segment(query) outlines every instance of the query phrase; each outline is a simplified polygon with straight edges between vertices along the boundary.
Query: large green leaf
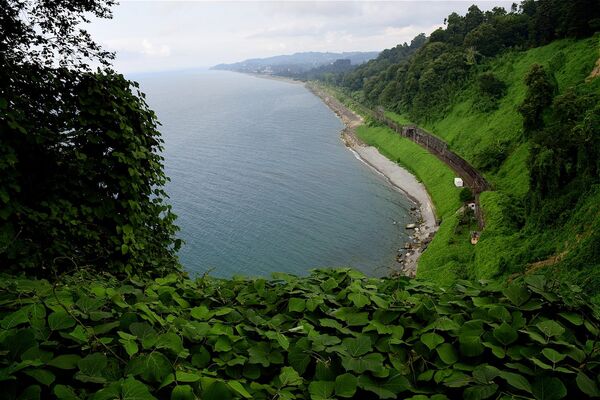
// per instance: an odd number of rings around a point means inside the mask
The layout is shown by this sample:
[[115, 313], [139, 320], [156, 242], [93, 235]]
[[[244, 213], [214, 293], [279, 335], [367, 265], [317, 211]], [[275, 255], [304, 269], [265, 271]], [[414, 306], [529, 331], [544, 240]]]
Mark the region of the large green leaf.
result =
[[54, 386], [53, 390], [53, 394], [55, 395], [57, 399], [62, 400], [79, 400], [79, 398], [75, 393], [72, 387], [60, 384]]
[[516, 341], [518, 337], [517, 331], [511, 327], [508, 323], [504, 322], [493, 331], [493, 336], [501, 343], [505, 346], [509, 345]]
[[371, 302], [368, 296], [365, 295], [361, 293], [351, 293], [348, 295], [348, 299], [358, 308], [362, 308], [367, 305]]
[[300, 313], [304, 311], [306, 307], [306, 300], [297, 298], [291, 298], [289, 301], [288, 306], [288, 310], [291, 312], [296, 312]]
[[551, 320], [548, 320], [537, 323], [536, 326], [542, 333], [548, 337], [554, 337], [559, 336], [563, 334], [565, 330], [560, 324], [555, 321]]
[[473, 371], [473, 376], [478, 383], [485, 384], [493, 383], [494, 379], [499, 376], [500, 372], [497, 368], [489, 365], [484, 364], [476, 367]]
[[187, 385], [178, 385], [173, 388], [173, 389], [171, 393], [171, 400], [194, 400], [197, 398], [194, 394], [193, 389], [191, 386]]
[[229, 381], [228, 380], [227, 385], [236, 392], [243, 397], [247, 399], [251, 399], [253, 397], [252, 396], [240, 382], [236, 381]]
[[376, 382], [366, 375], [361, 375], [358, 380], [358, 385], [361, 389], [375, 393], [380, 399], [393, 399], [397, 398], [396, 394], [390, 390], [384, 387], [380, 383]]
[[308, 366], [311, 360], [311, 355], [308, 350], [310, 346], [307, 338], [302, 338], [292, 345], [288, 354], [288, 359], [290, 364], [298, 373], [303, 374]]
[[581, 371], [577, 375], [576, 382], [580, 390], [588, 396], [595, 398], [600, 397], [600, 391], [598, 387], [597, 382], [588, 377], [586, 374]]
[[227, 385], [219, 381], [215, 381], [207, 387], [204, 391], [202, 395], [202, 400], [229, 400], [233, 398], [233, 395]]
[[437, 346], [436, 351], [442, 361], [447, 364], [455, 364], [458, 360], [458, 355], [455, 349], [451, 344], [447, 343], [443, 343], [438, 348]]
[[530, 292], [526, 288], [522, 286], [517, 284], [513, 284], [506, 288], [503, 293], [510, 301], [510, 302], [516, 306], [520, 306], [527, 302], [531, 296]]
[[442, 343], [444, 343], [444, 338], [441, 336], [435, 333], [431, 332], [421, 335], [420, 341], [423, 343], [431, 350], [435, 349], [436, 347]]
[[48, 325], [51, 330], [64, 330], [72, 327], [76, 325], [76, 321], [64, 310], [60, 310], [52, 313], [48, 316]]
[[542, 376], [535, 380], [532, 386], [532, 392], [534, 396], [537, 400], [558, 400], [564, 398], [567, 394], [566, 388], [562, 382], [559, 378], [546, 376]]
[[24, 323], [29, 322], [29, 314], [26, 308], [22, 308], [18, 310], [9, 314], [0, 321], [0, 326], [4, 329], [10, 329]]
[[468, 400], [480, 400], [487, 399], [493, 396], [497, 392], [498, 388], [498, 384], [487, 384], [485, 385], [479, 385], [473, 386], [466, 388], [463, 394], [463, 399]]
[[63, 369], [74, 369], [78, 367], [78, 363], [81, 358], [79, 355], [73, 354], [63, 354], [65, 355], [60, 355], [48, 362], [48, 365], [56, 368]]
[[175, 377], [178, 382], [189, 383], [198, 382], [201, 378], [199, 372], [177, 371], [176, 370]]
[[506, 380], [508, 384], [516, 388], [524, 391], [528, 393], [532, 393], [531, 385], [527, 379], [523, 376], [519, 374], [503, 371], [500, 372], [500, 377]]
[[289, 386], [296, 386], [300, 385], [303, 381], [302, 377], [296, 371], [296, 370], [291, 367], [283, 367], [279, 376], [279, 382], [282, 387]]
[[335, 380], [335, 394], [336, 396], [349, 398], [353, 397], [356, 392], [358, 380], [356, 376], [351, 374], [348, 373], [337, 376]]
[[122, 383], [121, 390], [121, 400], [151, 400], [156, 399], [150, 392], [147, 386], [141, 382], [136, 380], [133, 378], [128, 378]]
[[18, 399], [19, 400], [40, 400], [42, 391], [41, 387], [38, 385], [30, 385], [21, 393]]
[[103, 374], [108, 365], [108, 359], [103, 353], [93, 353], [78, 361], [79, 372], [76, 376], [76, 378], [84, 382], [102, 383], [106, 381]]
[[46, 386], [50, 385], [55, 381], [56, 377], [53, 373], [45, 369], [38, 368], [40, 369], [28, 369], [23, 372], [33, 378], [40, 383]]
[[130, 361], [128, 367], [128, 372], [134, 375], [139, 375], [144, 381], [149, 382], [159, 383], [163, 381], [167, 375], [173, 372], [173, 367], [167, 357], [158, 351], [154, 351], [144, 355], [140, 355]]
[[311, 400], [330, 400], [335, 388], [335, 382], [325, 381], [313, 381], [309, 384], [308, 389]]
[[542, 354], [549, 360], [554, 364], [558, 363], [566, 358], [566, 354], [559, 353], [559, 352], [551, 348], [546, 348], [542, 350]]
[[358, 357], [342, 356], [342, 364], [346, 371], [354, 372], [360, 374], [364, 373], [366, 371], [370, 371], [374, 372], [379, 371], [383, 368], [383, 364], [384, 358], [380, 353], [371, 353]]
[[345, 349], [346, 353], [352, 357], [358, 357], [364, 355], [372, 350], [371, 339], [365, 335], [361, 335], [356, 338], [347, 338], [343, 340], [342, 344]]
[[129, 329], [132, 335], [136, 336], [139, 341], [141, 341], [143, 348], [147, 349], [151, 347], [155, 344], [158, 339], [158, 335], [155, 330], [151, 325], [146, 322], [135, 322], [129, 325]]

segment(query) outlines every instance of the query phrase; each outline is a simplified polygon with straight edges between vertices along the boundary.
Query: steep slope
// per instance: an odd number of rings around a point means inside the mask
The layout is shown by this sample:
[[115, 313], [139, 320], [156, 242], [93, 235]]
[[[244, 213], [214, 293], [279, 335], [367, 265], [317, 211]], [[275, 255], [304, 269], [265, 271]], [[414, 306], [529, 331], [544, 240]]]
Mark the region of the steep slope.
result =
[[[574, 92], [592, 96], [600, 94], [600, 80], [591, 75], [599, 55], [598, 36], [581, 40], [565, 39], [524, 51], [508, 51], [474, 66], [460, 88], [453, 93], [442, 113], [422, 121], [418, 124], [446, 141], [451, 148], [482, 171], [493, 186], [493, 191], [483, 193], [479, 199], [487, 222], [477, 246], [468, 244], [469, 232], [473, 227], [455, 212], [459, 192], [448, 182], [436, 182], [427, 175], [445, 176], [441, 169], [423, 165], [420, 149], [386, 128], [375, 126], [365, 127], [359, 132], [364, 140], [378, 147], [386, 155], [411, 169], [428, 187], [435, 201], [434, 193], [447, 190], [449, 200], [438, 201], [438, 212], [443, 221], [440, 231], [420, 260], [418, 273], [420, 277], [446, 284], [460, 278], [488, 279], [539, 271], [546, 272], [562, 280], [582, 284], [594, 295], [600, 291], [600, 284], [598, 237], [593, 225], [600, 226], [600, 213], [594, 204], [600, 204], [600, 197], [597, 180], [591, 177], [587, 188], [565, 181], [565, 188], [559, 188], [556, 195], [543, 198], [544, 212], [532, 210], [531, 190], [532, 146], [538, 146], [536, 140], [525, 133], [519, 107], [526, 99], [528, 87], [523, 79], [533, 64], [541, 64], [555, 80], [555, 100]], [[502, 95], [488, 102], [481, 93], [479, 77], [487, 73], [503, 84]], [[388, 111], [386, 115], [402, 124], [410, 123], [411, 116]], [[546, 120], [552, 120], [553, 108], [545, 110]], [[364, 99], [361, 92], [354, 92], [351, 97]], [[560, 203], [560, 207], [553, 211], [554, 203]], [[544, 224], [535, 221], [546, 218]], [[565, 128], [565, 142], [569, 140]]]

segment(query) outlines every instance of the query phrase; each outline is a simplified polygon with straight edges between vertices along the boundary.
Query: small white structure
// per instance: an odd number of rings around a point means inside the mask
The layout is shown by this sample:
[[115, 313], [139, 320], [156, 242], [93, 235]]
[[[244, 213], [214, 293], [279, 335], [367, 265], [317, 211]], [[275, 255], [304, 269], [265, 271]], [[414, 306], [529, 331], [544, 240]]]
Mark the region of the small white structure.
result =
[[463, 187], [464, 185], [463, 179], [459, 177], [455, 177], [454, 180], [454, 185], [457, 187]]
[[476, 204], [472, 202], [470, 203], [468, 203], [468, 207], [473, 211], [477, 210], [476, 209]]

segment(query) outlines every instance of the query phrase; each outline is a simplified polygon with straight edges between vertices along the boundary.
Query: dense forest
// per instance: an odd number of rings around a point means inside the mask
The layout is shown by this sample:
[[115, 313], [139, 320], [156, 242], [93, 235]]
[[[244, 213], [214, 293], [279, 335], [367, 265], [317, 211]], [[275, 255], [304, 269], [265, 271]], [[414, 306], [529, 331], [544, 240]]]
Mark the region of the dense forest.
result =
[[[496, 268], [491, 275], [458, 276], [443, 287], [425, 271], [419, 278], [370, 278], [350, 269], [315, 271], [303, 278], [277, 273], [271, 278], [189, 278], [178, 262], [175, 218], [167, 201], [159, 124], [135, 82], [129, 81], [111, 67], [112, 54], [103, 50], [83, 28], [90, 17], [110, 18], [114, 0], [64, 1], [2, 0], [0, 6], [0, 366], [3, 399], [279, 399], [453, 399], [520, 398], [551, 399], [600, 397], [600, 314], [587, 295], [597, 293], [600, 257], [598, 205], [599, 80], [590, 75], [597, 52], [598, 2], [525, 1], [517, 8], [483, 13], [473, 6], [465, 16], [449, 15], [445, 28], [391, 49], [358, 69], [340, 73], [338, 81], [354, 99], [370, 106], [384, 105], [395, 118], [409, 118], [437, 132], [460, 119], [485, 128], [484, 119], [499, 125], [516, 122], [519, 132], [491, 148], [486, 128], [456, 136], [451, 145], [488, 173], [497, 190], [487, 195], [488, 224], [477, 249], [483, 249], [460, 265], [465, 272], [475, 263], [486, 269], [493, 255]], [[561, 260], [559, 274], [509, 274], [522, 270], [523, 259], [555, 254], [555, 235], [570, 226], [576, 243]], [[452, 258], [452, 264], [440, 261], [441, 273], [454, 278], [460, 258]], [[381, 136], [391, 134], [378, 127], [368, 126]], [[446, 256], [454, 250], [449, 246], [438, 246]], [[513, 180], [527, 182], [514, 190]], [[423, 256], [436, 252], [434, 244]], [[529, 62], [543, 57], [548, 63]]]

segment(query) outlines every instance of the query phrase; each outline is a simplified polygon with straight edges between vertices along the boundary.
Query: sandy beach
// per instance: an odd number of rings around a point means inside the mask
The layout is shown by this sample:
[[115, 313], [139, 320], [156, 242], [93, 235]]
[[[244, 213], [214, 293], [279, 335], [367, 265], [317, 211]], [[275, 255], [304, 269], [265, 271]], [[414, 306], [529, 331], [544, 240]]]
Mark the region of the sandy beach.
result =
[[417, 263], [419, 257], [428, 245], [438, 228], [433, 203], [424, 185], [418, 181], [416, 177], [396, 163], [390, 160], [379, 152], [376, 148], [365, 144], [356, 135], [356, 128], [364, 123], [362, 118], [344, 105], [338, 100], [315, 85], [307, 84], [307, 88], [323, 100], [326, 105], [335, 112], [345, 125], [341, 137], [348, 148], [363, 162], [387, 178], [394, 187], [401, 191], [418, 206], [419, 214], [416, 226], [412, 228], [411, 241], [405, 244], [404, 250], [399, 256], [400, 270], [391, 272], [395, 275], [404, 275], [412, 277], [416, 275]]

